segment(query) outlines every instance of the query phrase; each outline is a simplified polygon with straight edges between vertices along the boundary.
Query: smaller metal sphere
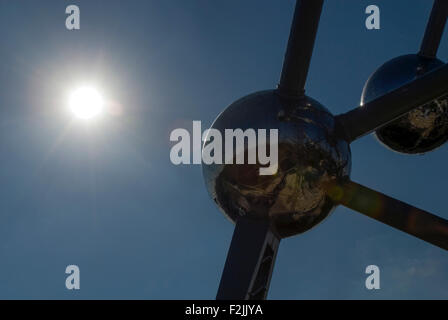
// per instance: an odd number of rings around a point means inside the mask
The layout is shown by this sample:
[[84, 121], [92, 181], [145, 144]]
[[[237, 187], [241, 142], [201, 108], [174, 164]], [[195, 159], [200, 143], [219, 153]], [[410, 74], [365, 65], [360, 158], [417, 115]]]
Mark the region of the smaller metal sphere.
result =
[[[209, 193], [220, 209], [231, 221], [236, 221], [240, 215], [258, 219], [269, 219], [279, 236], [286, 237], [307, 231], [315, 226], [328, 216], [335, 206], [333, 202], [326, 194], [325, 186], [328, 182], [343, 180], [349, 177], [351, 166], [351, 155], [349, 144], [336, 136], [334, 117], [328, 110], [316, 101], [307, 97], [297, 100], [281, 99], [274, 90], [259, 92], [238, 100], [221, 113], [212, 125], [212, 129], [217, 129], [224, 138], [226, 129], [255, 129], [278, 130], [278, 171], [272, 175], [260, 175], [259, 169], [266, 165], [253, 164], [235, 164], [203, 164], [203, 175]], [[244, 150], [246, 161], [248, 152], [247, 146]], [[265, 148], [270, 151], [268, 138]]]
[[[394, 151], [407, 154], [421, 154], [436, 149], [445, 143], [448, 139], [448, 94], [413, 110], [401, 117], [378, 129], [375, 133], [380, 142]], [[363, 90], [361, 100], [361, 106], [401, 86], [414, 80], [420, 76], [434, 69], [443, 65], [443, 62], [437, 59], [431, 59], [422, 57], [418, 55], [405, 55], [391, 60], [383, 65], [374, 73], [370, 77], [366, 83]]]

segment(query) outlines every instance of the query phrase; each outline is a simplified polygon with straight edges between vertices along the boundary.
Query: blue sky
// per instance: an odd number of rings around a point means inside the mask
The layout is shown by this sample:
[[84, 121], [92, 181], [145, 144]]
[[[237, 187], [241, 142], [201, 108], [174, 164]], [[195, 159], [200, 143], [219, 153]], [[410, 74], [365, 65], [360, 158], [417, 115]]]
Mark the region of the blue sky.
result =
[[[93, 1], [29, 0], [0, 0], [0, 155], [0, 298], [117, 299], [214, 299], [234, 227], [217, 209], [205, 190], [200, 166], [173, 166], [169, 159], [169, 133], [176, 128], [191, 128], [192, 120], [200, 120], [207, 126], [231, 102], [251, 92], [275, 87], [279, 78], [295, 1], [253, 0], [208, 1], [204, 0], [97, 0]], [[447, 252], [340, 206], [324, 223], [307, 233], [282, 241], [272, 280], [269, 299], [331, 299], [448, 298]], [[324, 7], [307, 85], [307, 93], [338, 115], [358, 105], [363, 85], [368, 76], [384, 62], [399, 55], [417, 52], [432, 5], [429, 0], [397, 1], [327, 0]], [[446, 164], [448, 153], [446, 146], [423, 156], [404, 156], [385, 149], [370, 135], [352, 144], [353, 180], [446, 218]], [[96, 83], [121, 112], [104, 117], [95, 124], [76, 123], [67, 111], [67, 92], [81, 82]], [[76, 3], [81, 8], [81, 31], [65, 30], [65, 6]], [[381, 290], [366, 291], [364, 270], [369, 263], [379, 265], [381, 272]], [[81, 291], [68, 291], [65, 287], [65, 266], [75, 264], [81, 268]], [[364, 26], [366, 6], [377, 4], [381, 10], [381, 30], [369, 31]], [[448, 55], [448, 41], [443, 39], [438, 58], [444, 60]]]

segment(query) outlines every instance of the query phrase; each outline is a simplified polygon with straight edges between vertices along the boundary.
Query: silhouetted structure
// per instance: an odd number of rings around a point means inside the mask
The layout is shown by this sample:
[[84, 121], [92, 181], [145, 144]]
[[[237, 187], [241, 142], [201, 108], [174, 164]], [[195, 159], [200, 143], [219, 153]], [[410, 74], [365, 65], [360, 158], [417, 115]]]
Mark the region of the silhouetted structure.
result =
[[[217, 118], [212, 127], [222, 132], [228, 128], [251, 128], [278, 129], [279, 135], [278, 147], [279, 159], [278, 173], [271, 176], [259, 176], [260, 165], [219, 164], [203, 165], [203, 171], [208, 191], [221, 210], [236, 226], [216, 299], [262, 299], [266, 297], [280, 239], [307, 231], [317, 225], [339, 204], [345, 206], [444, 249], [448, 250], [448, 221], [395, 199], [350, 181], [351, 157], [350, 142], [375, 131], [382, 141], [390, 147], [401, 152], [414, 153], [430, 151], [446, 142], [448, 138], [446, 96], [448, 92], [448, 66], [435, 58], [447, 17], [448, 1], [435, 1], [420, 52], [393, 60], [378, 70], [367, 83], [363, 93], [362, 105], [344, 114], [334, 116], [320, 103], [305, 95], [305, 84], [323, 4], [323, 0], [298, 0], [296, 7], [280, 82], [276, 90], [258, 92], [236, 101]], [[417, 113], [408, 116], [414, 109]]]

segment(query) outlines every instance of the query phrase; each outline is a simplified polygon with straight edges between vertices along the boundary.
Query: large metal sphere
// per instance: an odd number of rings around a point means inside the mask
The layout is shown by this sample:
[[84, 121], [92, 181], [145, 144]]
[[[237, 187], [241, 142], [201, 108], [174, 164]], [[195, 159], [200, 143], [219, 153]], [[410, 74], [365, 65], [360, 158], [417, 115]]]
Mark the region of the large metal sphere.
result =
[[[421, 154], [436, 149], [447, 141], [448, 137], [448, 95], [438, 99], [417, 108], [405, 115], [382, 127], [376, 131], [377, 138], [386, 146], [395, 151], [408, 154]], [[444, 64], [439, 59], [430, 59], [421, 57], [417, 55], [406, 55], [394, 59], [386, 63], [371, 75], [364, 87], [361, 99], [361, 105], [371, 101], [401, 86], [414, 80], [420, 76]]]
[[334, 117], [328, 110], [316, 101], [308, 97], [298, 100], [283, 100], [273, 90], [259, 92], [238, 100], [221, 113], [211, 127], [219, 130], [224, 138], [224, 129], [267, 129], [278, 129], [278, 172], [273, 175], [259, 175], [260, 164], [203, 164], [203, 173], [208, 191], [223, 213], [232, 221], [243, 215], [261, 219], [269, 219], [277, 232], [283, 238], [307, 231], [326, 218], [336, 205], [326, 196], [324, 186], [328, 181], [348, 179], [351, 168], [351, 152], [347, 142], [336, 137]]

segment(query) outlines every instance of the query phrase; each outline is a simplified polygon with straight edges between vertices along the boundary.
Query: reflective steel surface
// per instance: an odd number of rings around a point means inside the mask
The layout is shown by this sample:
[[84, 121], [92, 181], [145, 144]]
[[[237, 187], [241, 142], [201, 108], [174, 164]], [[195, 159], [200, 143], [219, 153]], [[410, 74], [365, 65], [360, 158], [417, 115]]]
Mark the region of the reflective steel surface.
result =
[[208, 192], [221, 210], [232, 222], [242, 215], [262, 219], [270, 219], [279, 237], [286, 237], [307, 231], [323, 220], [335, 207], [334, 202], [326, 195], [323, 185], [332, 180], [344, 180], [348, 178], [351, 170], [351, 153], [347, 141], [336, 138], [334, 118], [328, 110], [312, 98], [304, 98], [300, 100], [285, 100], [280, 98], [274, 90], [255, 93], [237, 101], [220, 114], [211, 127], [220, 130], [224, 138], [224, 129], [245, 129], [278, 129], [279, 138], [278, 157], [279, 168], [275, 175], [265, 176], [259, 175], [260, 164], [203, 164], [203, 173]]
[[[391, 149], [398, 152], [410, 154], [421, 154], [436, 149], [445, 143], [448, 138], [448, 95], [415, 109], [407, 114], [380, 128], [375, 133], [378, 139], [385, 145]], [[401, 86], [434, 69], [443, 65], [440, 60], [424, 58], [417, 55], [406, 55], [391, 60], [383, 65], [369, 78], [364, 87], [361, 99], [361, 105], [371, 101]]]

